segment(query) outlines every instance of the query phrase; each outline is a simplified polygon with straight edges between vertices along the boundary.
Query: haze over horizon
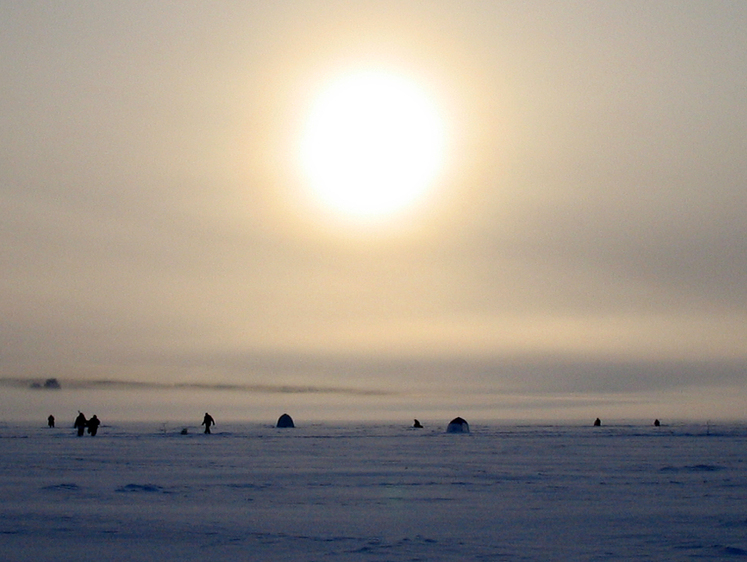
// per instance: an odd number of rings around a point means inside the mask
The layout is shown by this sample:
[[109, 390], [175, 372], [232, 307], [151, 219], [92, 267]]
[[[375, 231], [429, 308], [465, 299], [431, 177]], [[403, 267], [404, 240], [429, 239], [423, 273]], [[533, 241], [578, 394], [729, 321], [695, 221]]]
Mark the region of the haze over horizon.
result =
[[[452, 412], [487, 419], [677, 418], [746, 420], [747, 416], [747, 114], [747, 5], [735, 2], [313, 2], [300, 0], [268, 5], [263, 2], [0, 3], [0, 266], [0, 419], [44, 419], [55, 404], [95, 411], [104, 420], [217, 409], [216, 419], [266, 416], [293, 408], [320, 419], [424, 417]], [[363, 113], [378, 99], [406, 95], [430, 108], [421, 128], [444, 135], [437, 167], [420, 170], [429, 188], [404, 199], [408, 204], [373, 217], [331, 209], [314, 190], [301, 156], [305, 128], [330, 86], [362, 73], [396, 77], [396, 86], [348, 108]], [[63, 383], [62, 391], [30, 390], [25, 384], [54, 377]], [[69, 381], [122, 381], [117, 388], [71, 388]], [[371, 150], [386, 147], [415, 130], [380, 138]], [[362, 178], [371, 175], [377, 159], [360, 162]]]

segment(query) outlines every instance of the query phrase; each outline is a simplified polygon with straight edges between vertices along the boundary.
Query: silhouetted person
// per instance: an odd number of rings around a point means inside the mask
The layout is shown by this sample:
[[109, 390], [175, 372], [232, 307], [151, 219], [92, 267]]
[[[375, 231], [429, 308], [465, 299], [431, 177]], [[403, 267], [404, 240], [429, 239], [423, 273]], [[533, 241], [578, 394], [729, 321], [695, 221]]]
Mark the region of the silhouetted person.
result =
[[87, 421], [83, 413], [79, 411], [79, 414], [76, 419], [74, 423], [74, 428], [77, 428], [77, 436], [83, 436], [87, 423]]
[[413, 428], [423, 428], [423, 425], [420, 423], [418, 419], [414, 419], [414, 423]]
[[660, 425], [660, 421], [659, 419], [655, 419], [654, 421], [654, 425], [655, 427], [659, 427], [661, 424]]
[[92, 436], [96, 436], [98, 428], [101, 422], [100, 421], [95, 414], [87, 421], [88, 433]]
[[209, 434], [211, 433], [210, 429], [211, 425], [215, 425], [215, 421], [214, 421], [213, 417], [206, 412], [203, 421], [201, 425], [205, 425], [205, 429], [204, 433]]
[[596, 427], [601, 426], [601, 420], [598, 418], [596, 418], [593, 424]]
[[55, 419], [53, 415], [49, 415], [47, 419], [49, 428], [54, 428], [55, 426]]

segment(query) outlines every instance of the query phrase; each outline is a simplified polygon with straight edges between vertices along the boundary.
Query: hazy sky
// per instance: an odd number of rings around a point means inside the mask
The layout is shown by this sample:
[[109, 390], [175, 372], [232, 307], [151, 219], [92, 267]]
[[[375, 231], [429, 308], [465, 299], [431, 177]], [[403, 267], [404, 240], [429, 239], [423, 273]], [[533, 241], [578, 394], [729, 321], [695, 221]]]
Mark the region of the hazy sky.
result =
[[[392, 417], [445, 412], [484, 418], [635, 417], [746, 418], [747, 393], [747, 4], [740, 2], [355, 2], [0, 2], [0, 379], [60, 378], [70, 406], [97, 408], [64, 389], [75, 381], [97, 380], [244, 385], [235, 417], [262, 405], [308, 407], [342, 416]], [[315, 200], [300, 169], [299, 140], [315, 99], [332, 81], [369, 69], [402, 76], [424, 91], [442, 118], [447, 146], [440, 171], [422, 201], [376, 222], [340, 217]], [[7, 384], [0, 391], [0, 419], [48, 412], [48, 391], [22, 391]], [[133, 389], [110, 389], [106, 405], [119, 401], [123, 418], [140, 399]], [[215, 391], [198, 389], [193, 410], [215, 399]], [[173, 403], [173, 392], [156, 388], [149, 394]]]

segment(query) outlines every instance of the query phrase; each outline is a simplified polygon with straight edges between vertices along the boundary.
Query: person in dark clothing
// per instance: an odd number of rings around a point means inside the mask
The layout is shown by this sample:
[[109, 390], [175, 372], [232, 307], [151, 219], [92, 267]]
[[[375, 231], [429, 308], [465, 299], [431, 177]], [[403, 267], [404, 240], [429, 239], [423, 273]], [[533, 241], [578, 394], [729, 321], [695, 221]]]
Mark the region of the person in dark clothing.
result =
[[205, 425], [205, 429], [204, 434], [209, 434], [211, 433], [210, 429], [211, 425], [215, 425], [215, 422], [213, 418], [210, 414], [206, 412], [203, 421], [201, 425]]
[[88, 423], [86, 418], [83, 413], [79, 411], [79, 413], [74, 423], [74, 428], [77, 428], [77, 436], [83, 436], [87, 423]]
[[601, 426], [601, 422], [600, 418], [596, 418], [593, 424], [596, 427]]
[[54, 428], [55, 426], [55, 419], [53, 415], [49, 415], [47, 419], [49, 428]]
[[96, 436], [98, 428], [101, 422], [100, 421], [95, 414], [87, 421], [88, 433], [92, 436]]

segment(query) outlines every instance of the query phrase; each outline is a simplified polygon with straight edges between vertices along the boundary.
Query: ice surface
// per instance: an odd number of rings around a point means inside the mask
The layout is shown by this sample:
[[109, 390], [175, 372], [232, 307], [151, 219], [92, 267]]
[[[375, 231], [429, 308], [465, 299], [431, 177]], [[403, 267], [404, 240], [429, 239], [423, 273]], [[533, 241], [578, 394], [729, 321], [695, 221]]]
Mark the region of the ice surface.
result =
[[286, 430], [252, 424], [220, 425], [212, 435], [202, 435], [197, 427], [182, 436], [182, 426], [134, 425], [103, 426], [97, 437], [76, 437], [71, 429], [0, 425], [0, 559], [8, 561], [71, 560], [333, 560], [706, 560], [747, 559], [747, 429], [743, 426], [539, 426], [473, 426], [470, 434], [445, 434], [445, 426], [425, 423], [425, 430], [403, 426], [368, 425], [315, 425]]

